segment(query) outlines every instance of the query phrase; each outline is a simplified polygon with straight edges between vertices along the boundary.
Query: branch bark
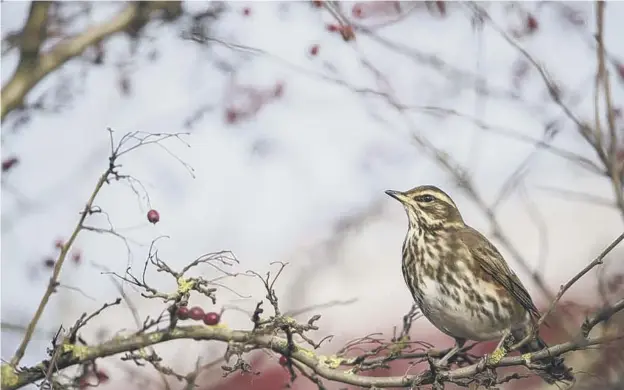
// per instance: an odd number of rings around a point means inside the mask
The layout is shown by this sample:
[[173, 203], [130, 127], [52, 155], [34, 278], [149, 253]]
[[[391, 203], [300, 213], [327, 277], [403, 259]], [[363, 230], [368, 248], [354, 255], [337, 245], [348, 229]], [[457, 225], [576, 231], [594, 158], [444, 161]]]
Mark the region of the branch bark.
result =
[[596, 42], [597, 67], [595, 87], [595, 131], [598, 137], [602, 137], [602, 127], [600, 121], [601, 112], [598, 104], [601, 86], [604, 94], [604, 101], [606, 108], [607, 125], [609, 140], [607, 145], [598, 145], [602, 148], [605, 148], [607, 157], [604, 163], [607, 171], [610, 176], [616, 203], [623, 217], [624, 217], [624, 190], [622, 186], [622, 171], [623, 167], [617, 156], [618, 139], [615, 121], [615, 117], [612, 100], [609, 73], [606, 64], [604, 38], [604, 25], [605, 9], [606, 5], [604, 1], [596, 1], [596, 21], [597, 31], [595, 36]]
[[30, 11], [22, 36], [22, 43], [20, 47], [20, 61], [13, 75], [1, 90], [1, 105], [0, 120], [3, 122], [11, 111], [22, 106], [27, 95], [33, 88], [49, 74], [59, 68], [71, 59], [82, 54], [86, 49], [116, 34], [131, 29], [136, 22], [145, 23], [159, 10], [175, 15], [181, 13], [181, 1], [155, 1], [147, 3], [132, 2], [109, 21], [96, 25], [77, 35], [64, 39], [45, 53], [40, 53], [40, 49], [45, 37], [45, 30], [50, 2], [33, 2]]
[[[585, 321], [583, 328], [575, 340], [559, 344], [530, 355], [505, 357], [495, 364], [485, 364], [484, 361], [445, 372], [439, 372], [437, 378], [429, 369], [415, 375], [383, 377], [372, 377], [355, 374], [351, 370], [344, 371], [340, 366], [349, 364], [349, 358], [335, 358], [318, 355], [312, 351], [296, 344], [293, 352], [289, 350], [288, 339], [254, 331], [236, 330], [228, 329], [225, 325], [209, 326], [191, 326], [179, 327], [172, 330], [166, 329], [125, 337], [117, 337], [107, 342], [93, 346], [79, 346], [72, 344], [64, 344], [58, 347], [64, 352], [55, 363], [55, 368], [59, 370], [75, 365], [92, 361], [96, 359], [115, 355], [174, 340], [184, 339], [221, 341], [227, 343], [243, 343], [251, 349], [266, 349], [283, 355], [289, 354], [292, 359], [307, 367], [318, 376], [333, 381], [368, 388], [410, 387], [432, 384], [436, 381], [451, 381], [470, 378], [479, 373], [492, 368], [529, 365], [533, 361], [561, 355], [568, 352], [582, 349], [595, 345], [622, 339], [624, 335], [587, 338], [583, 336], [597, 324], [606, 320], [624, 308], [624, 299], [607, 308], [603, 309]], [[7, 370], [8, 365], [2, 365], [2, 389], [16, 389], [45, 378], [47, 369], [45, 361], [36, 366], [16, 372]]]

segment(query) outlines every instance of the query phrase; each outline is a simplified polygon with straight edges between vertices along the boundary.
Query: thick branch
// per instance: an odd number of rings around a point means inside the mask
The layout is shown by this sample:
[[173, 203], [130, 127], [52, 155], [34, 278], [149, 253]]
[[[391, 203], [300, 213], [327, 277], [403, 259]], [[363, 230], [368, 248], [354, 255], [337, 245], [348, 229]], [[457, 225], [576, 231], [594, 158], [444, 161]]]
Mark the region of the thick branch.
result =
[[[602, 310], [586, 320], [578, 337], [572, 341], [556, 345], [538, 352], [527, 355], [506, 357], [494, 364], [481, 362], [446, 372], [439, 372], [436, 379], [429, 369], [416, 375], [384, 377], [371, 377], [358, 375], [338, 367], [349, 364], [349, 358], [330, 358], [318, 355], [312, 351], [298, 345], [291, 351], [285, 338], [254, 331], [232, 330], [223, 325], [213, 326], [195, 326], [179, 327], [172, 330], [166, 329], [125, 337], [117, 337], [110, 341], [94, 346], [79, 346], [66, 344], [58, 347], [65, 351], [55, 363], [55, 368], [61, 369], [126, 352], [134, 351], [156, 344], [179, 339], [212, 340], [230, 343], [243, 343], [251, 349], [267, 349], [283, 355], [289, 354], [292, 359], [307, 367], [318, 376], [333, 381], [368, 388], [406, 387], [433, 384], [435, 380], [455, 380], [469, 378], [490, 368], [527, 365], [531, 362], [586, 348], [593, 345], [602, 344], [621, 339], [624, 335], [588, 338], [582, 336], [600, 322], [605, 321], [624, 307], [622, 301], [613, 306]], [[32, 368], [25, 369], [17, 373], [8, 371], [9, 365], [3, 365], [2, 389], [16, 389], [42, 379], [46, 376], [48, 362], [43, 362]]]
[[[44, 11], [47, 15], [47, 10], [37, 2], [33, 2], [30, 16], [24, 31], [25, 35], [24, 42], [31, 42], [22, 46], [20, 63], [12, 77], [3, 87], [1, 93], [1, 107], [0, 120], [4, 121], [8, 113], [22, 105], [28, 92], [46, 76], [63, 65], [69, 60], [83, 53], [88, 47], [92, 46], [117, 33], [128, 30], [136, 22], [155, 14], [153, 11], [162, 10], [171, 11], [172, 7], [181, 7], [180, 2], [164, 1], [151, 2], [147, 5], [133, 2], [109, 21], [92, 27], [80, 34], [61, 41], [45, 54], [37, 54], [42, 40], [30, 39], [25, 39], [32, 36], [43, 38], [41, 30], [46, 27], [45, 22], [46, 18], [39, 17]], [[37, 55], [35, 61], [24, 62], [24, 52], [30, 56], [36, 50]], [[33, 30], [40, 35], [30, 34]], [[35, 25], [36, 21], [40, 25]]]
[[26, 71], [35, 66], [39, 55], [40, 48], [46, 37], [46, 31], [49, 8], [52, 2], [46, 1], [33, 1], [30, 8], [29, 15], [22, 33], [19, 40], [20, 54], [18, 69], [22, 68], [24, 72]]

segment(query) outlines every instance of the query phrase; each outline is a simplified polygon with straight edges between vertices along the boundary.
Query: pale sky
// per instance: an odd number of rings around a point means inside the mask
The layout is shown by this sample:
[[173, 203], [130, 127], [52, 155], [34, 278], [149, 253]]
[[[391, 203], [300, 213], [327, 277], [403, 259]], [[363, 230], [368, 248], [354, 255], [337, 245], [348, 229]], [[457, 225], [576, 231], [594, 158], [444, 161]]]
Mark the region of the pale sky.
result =
[[[533, 68], [519, 93], [520, 98], [475, 98], [473, 78], [462, 87], [454, 78], [413, 58], [420, 53], [434, 55], [461, 72], [482, 77], [493, 91], [512, 91], [512, 65], [522, 56], [488, 26], [480, 33], [471, 27], [468, 8], [456, 4], [445, 18], [433, 17], [423, 9], [376, 33], [395, 48], [360, 33], [350, 44], [325, 29], [332, 16], [302, 3], [235, 3], [213, 27], [214, 38], [260, 50], [250, 53], [215, 44], [209, 49], [178, 38], [179, 28], [151, 26], [129, 70], [132, 94], [124, 97], [118, 87], [117, 63], [129, 62], [128, 40], [119, 36], [107, 42], [105, 64], [81, 74], [86, 65], [75, 60], [37, 86], [29, 96], [30, 102], [64, 78], [80, 93], [57, 113], [38, 113], [15, 133], [3, 129], [2, 156], [18, 155], [21, 164], [6, 177], [2, 193], [2, 322], [27, 325], [46, 286], [49, 271], [40, 264], [54, 252], [54, 241], [71, 233], [80, 211], [107, 163], [109, 126], [118, 137], [129, 131], [162, 132], [191, 132], [186, 145], [170, 140], [162, 145], [194, 169], [194, 179], [180, 162], [160, 147], [147, 147], [124, 157], [122, 171], [139, 179], [148, 192], [150, 204], [121, 182], [105, 187], [95, 203], [107, 212], [116, 231], [131, 239], [130, 250], [116, 237], [84, 232], [76, 244], [85, 262], [80, 266], [65, 265], [61, 284], [71, 287], [54, 296], [42, 321], [42, 328], [53, 331], [62, 323], [68, 326], [84, 311], [91, 311], [119, 295], [113, 283], [93, 263], [122, 273], [128, 264], [141, 268], [151, 240], [163, 234], [171, 238], [159, 242], [160, 257], [178, 268], [204, 253], [232, 249], [241, 262], [240, 271], [252, 269], [265, 273], [271, 261], [291, 261], [277, 289], [287, 310], [338, 299], [358, 298], [358, 303], [325, 311], [323, 331], [351, 337], [377, 329], [391, 330], [412, 302], [400, 274], [400, 247], [407, 224], [402, 208], [382, 193], [388, 188], [404, 190], [422, 184], [438, 184], [454, 198], [468, 223], [488, 234], [490, 224], [449, 175], [409, 140], [414, 131], [448, 153], [472, 175], [473, 182], [487, 202], [493, 202], [510, 176], [532, 155], [524, 170], [522, 191], [516, 191], [498, 208], [499, 223], [532, 267], [546, 264], [540, 271], [555, 290], [622, 232], [622, 219], [616, 209], [563, 197], [545, 187], [559, 188], [613, 199], [609, 182], [543, 150], [534, 154], [534, 146], [481, 130], [468, 120], [451, 116], [445, 119], [410, 110], [402, 114], [377, 95], [353, 92], [365, 88], [389, 94], [405, 106], [434, 106], [456, 111], [540, 140], [546, 122], [559, 119], [563, 125], [553, 144], [594, 159], [593, 154], [550, 98], [538, 73]], [[536, 13], [540, 25], [536, 35], [518, 40], [560, 82], [577, 115], [593, 120], [593, 78], [596, 55], [590, 44], [594, 27], [593, 4], [575, 2], [568, 5], [587, 13], [587, 27], [577, 28], [562, 19], [557, 7], [544, 5]], [[227, 107], [247, 107], [250, 103], [230, 91], [234, 83], [269, 91], [280, 81], [284, 86], [283, 96], [262, 107], [253, 118], [232, 125], [223, 121]], [[331, 253], [318, 249], [340, 217], [357, 213], [379, 204], [382, 211], [351, 234], [338, 250]], [[607, 8], [605, 43], [614, 57], [624, 59], [623, 30], [624, 3], [610, 2]], [[257, 281], [242, 276], [225, 283], [250, 299], [241, 299], [225, 290], [217, 306], [234, 305], [250, 309], [262, 294]], [[29, 3], [2, 3], [2, 35], [22, 25]], [[112, 330], [134, 326], [127, 308], [119, 308], [118, 315], [100, 320]], [[571, 298], [592, 302], [595, 278], [589, 275], [583, 286], [571, 291]], [[30, 364], [40, 360], [49, 341], [44, 338], [32, 344], [23, 363]], [[520, 26], [518, 17], [505, 16], [501, 5], [490, 10], [498, 24]], [[3, 332], [2, 359], [13, 355], [19, 338]], [[232, 326], [248, 327], [247, 315], [229, 310], [224, 317]], [[14, 71], [16, 53], [2, 60], [3, 85]], [[613, 101], [621, 105], [624, 98], [623, 81], [612, 80]], [[142, 314], [158, 313], [162, 306], [135, 298]], [[183, 126], [188, 117], [202, 107], [211, 107], [190, 129]], [[161, 275], [150, 275], [156, 286], [172, 290], [174, 282]], [[144, 216], [151, 206], [160, 212], [161, 221], [153, 227]], [[116, 10], [116, 4], [94, 13], [94, 24]], [[538, 301], [539, 294], [527, 273], [518, 272]], [[216, 57], [236, 70], [229, 75], [216, 68]], [[367, 25], [379, 24], [389, 18], [373, 17], [360, 21]], [[104, 218], [93, 217], [90, 225], [108, 227]], [[159, 58], [151, 62], [147, 54], [157, 48]], [[308, 55], [313, 44], [319, 44], [318, 56]], [[185, 3], [189, 9], [200, 9], [205, 3]], [[527, 10], [536, 10], [536, 3], [523, 3]], [[175, 364], [194, 364], [193, 358]]]

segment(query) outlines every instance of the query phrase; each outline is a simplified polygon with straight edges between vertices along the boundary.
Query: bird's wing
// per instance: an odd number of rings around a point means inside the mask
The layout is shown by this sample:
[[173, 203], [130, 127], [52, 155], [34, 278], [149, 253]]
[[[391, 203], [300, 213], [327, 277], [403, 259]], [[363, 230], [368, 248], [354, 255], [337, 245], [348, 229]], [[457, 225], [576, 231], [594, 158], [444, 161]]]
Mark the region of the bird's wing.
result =
[[539, 311], [535, 306], [529, 294], [517, 276], [509, 267], [503, 257], [494, 245], [484, 236], [473, 228], [466, 226], [459, 235], [461, 240], [467, 247], [481, 268], [496, 281], [506, 288], [520, 304], [535, 317], [539, 317]]

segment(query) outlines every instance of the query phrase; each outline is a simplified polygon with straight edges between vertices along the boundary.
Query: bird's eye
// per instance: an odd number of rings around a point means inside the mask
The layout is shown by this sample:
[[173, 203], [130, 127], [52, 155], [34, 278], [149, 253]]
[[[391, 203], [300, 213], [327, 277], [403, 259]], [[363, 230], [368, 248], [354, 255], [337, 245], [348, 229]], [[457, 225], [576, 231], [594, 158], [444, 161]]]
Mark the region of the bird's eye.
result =
[[433, 201], [434, 199], [435, 198], [431, 195], [423, 195], [419, 197], [418, 196], [418, 201], [428, 203]]

